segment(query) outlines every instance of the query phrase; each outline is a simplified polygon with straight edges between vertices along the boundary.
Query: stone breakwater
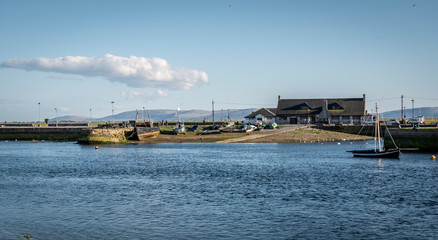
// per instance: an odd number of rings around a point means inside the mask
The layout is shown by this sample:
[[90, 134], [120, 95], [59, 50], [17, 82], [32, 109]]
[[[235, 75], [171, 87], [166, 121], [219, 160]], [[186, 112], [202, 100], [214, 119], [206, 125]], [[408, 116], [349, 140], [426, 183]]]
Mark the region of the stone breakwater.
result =
[[84, 137], [80, 138], [77, 143], [84, 144], [122, 144], [127, 142], [129, 137], [129, 134], [131, 134], [133, 130], [133, 128], [119, 128], [115, 129], [94, 129], [90, 130], [88, 134]]

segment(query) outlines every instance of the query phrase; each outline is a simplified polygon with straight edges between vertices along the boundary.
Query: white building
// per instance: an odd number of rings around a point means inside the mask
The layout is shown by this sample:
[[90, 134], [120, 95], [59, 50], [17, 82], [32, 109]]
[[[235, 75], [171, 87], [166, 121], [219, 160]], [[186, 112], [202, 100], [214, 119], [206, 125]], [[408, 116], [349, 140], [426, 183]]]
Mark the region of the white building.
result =
[[271, 124], [275, 122], [276, 114], [275, 115], [276, 108], [262, 108], [258, 110], [246, 116], [245, 115], [246, 122], [250, 124], [254, 124], [258, 121], [260, 121], [264, 124]]

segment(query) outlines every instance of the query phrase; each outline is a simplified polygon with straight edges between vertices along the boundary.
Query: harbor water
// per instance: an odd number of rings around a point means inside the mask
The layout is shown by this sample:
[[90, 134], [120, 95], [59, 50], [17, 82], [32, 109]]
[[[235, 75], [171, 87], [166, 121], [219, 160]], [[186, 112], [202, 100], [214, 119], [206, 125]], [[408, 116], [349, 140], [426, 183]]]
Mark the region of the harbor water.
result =
[[[354, 158], [345, 150], [351, 150], [350, 142], [330, 143], [257, 144], [214, 144], [203, 143], [103, 146], [84, 146], [69, 142], [9, 142], [0, 142], [0, 239], [24, 239], [18, 235], [29, 235], [35, 239], [273, 239], [438, 239], [438, 161], [431, 160], [428, 153], [406, 153], [401, 155], [399, 160]], [[358, 144], [365, 146], [373, 144], [365, 141]]]

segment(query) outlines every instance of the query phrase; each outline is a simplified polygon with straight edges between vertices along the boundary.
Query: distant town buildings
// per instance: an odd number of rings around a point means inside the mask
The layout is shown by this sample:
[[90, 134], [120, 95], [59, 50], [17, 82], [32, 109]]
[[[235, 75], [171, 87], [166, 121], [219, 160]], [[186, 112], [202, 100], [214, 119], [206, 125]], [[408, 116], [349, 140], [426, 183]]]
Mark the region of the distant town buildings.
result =
[[299, 124], [316, 123], [339, 124], [359, 124], [365, 121], [365, 116], [367, 115], [366, 106], [366, 97], [364, 93], [362, 98], [354, 98], [310, 99], [282, 99], [278, 96], [277, 108], [262, 108], [244, 117], [250, 123], [254, 123], [257, 121], [261, 121], [268, 124], [274, 122], [281, 124]]

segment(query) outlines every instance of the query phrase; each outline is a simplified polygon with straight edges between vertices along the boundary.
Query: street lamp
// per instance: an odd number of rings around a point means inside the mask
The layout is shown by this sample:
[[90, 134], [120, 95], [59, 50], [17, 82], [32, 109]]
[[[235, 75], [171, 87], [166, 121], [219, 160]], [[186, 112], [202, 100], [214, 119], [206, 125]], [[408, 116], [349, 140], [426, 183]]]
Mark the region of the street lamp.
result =
[[92, 117], [92, 108], [89, 109], [90, 113], [90, 125], [91, 127]]
[[38, 115], [38, 126], [41, 126], [40, 121], [40, 102], [38, 102], [38, 108], [39, 106]]
[[112, 107], [112, 121], [114, 124], [114, 101], [111, 101]]
[[58, 127], [57, 113], [57, 108], [54, 109], [56, 113], [55, 117], [56, 116], [55, 118], [56, 122], [56, 127]]
[[414, 99], [410, 100], [412, 101], [412, 117], [414, 117]]

